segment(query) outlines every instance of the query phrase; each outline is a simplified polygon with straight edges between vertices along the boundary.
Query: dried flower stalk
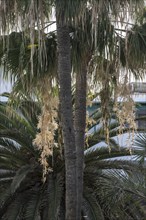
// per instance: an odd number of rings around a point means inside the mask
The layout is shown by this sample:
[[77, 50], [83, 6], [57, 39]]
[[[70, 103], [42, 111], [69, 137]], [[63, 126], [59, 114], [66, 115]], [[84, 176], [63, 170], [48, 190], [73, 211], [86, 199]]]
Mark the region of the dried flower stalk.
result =
[[[44, 182], [46, 179], [46, 175], [49, 171], [53, 171], [49, 163], [48, 165], [48, 158], [53, 152], [53, 147], [58, 145], [55, 142], [54, 135], [55, 137], [55, 131], [57, 130], [58, 126], [57, 121], [56, 123], [57, 114], [58, 102], [58, 98], [54, 97], [53, 96], [52, 94], [46, 91], [47, 92], [43, 92], [46, 90], [43, 88], [42, 101], [43, 99], [43, 106], [41, 115], [39, 117], [37, 128], [38, 128], [40, 132], [37, 133], [36, 137], [33, 142], [34, 144], [40, 152], [41, 152], [39, 161], [43, 168], [43, 178]], [[45, 83], [44, 86], [45, 88]]]

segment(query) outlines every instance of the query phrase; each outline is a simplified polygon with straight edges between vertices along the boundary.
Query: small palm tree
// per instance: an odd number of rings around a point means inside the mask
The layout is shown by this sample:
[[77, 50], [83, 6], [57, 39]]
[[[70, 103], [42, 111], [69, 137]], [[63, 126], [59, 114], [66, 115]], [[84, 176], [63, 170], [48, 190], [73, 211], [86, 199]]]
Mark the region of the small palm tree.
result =
[[[54, 148], [52, 156], [47, 157], [50, 168], [45, 182], [42, 181], [42, 168], [39, 162], [40, 153], [35, 147], [33, 143], [37, 130], [38, 115], [40, 114], [40, 108], [39, 103], [26, 99], [20, 103], [19, 107], [12, 106], [10, 107], [3, 103], [0, 104], [0, 185], [0, 218], [9, 220], [24, 219], [28, 219], [32, 220], [41, 219], [41, 220], [50, 219], [54, 220], [57, 219], [65, 220], [65, 163], [60, 148]], [[103, 147], [94, 149], [90, 147], [84, 152], [85, 156], [84, 173], [83, 201], [82, 208], [82, 219], [89, 219], [120, 219], [124, 217], [126, 219], [137, 219], [143, 215], [139, 203], [135, 204], [135, 198], [137, 198], [137, 202], [141, 197], [139, 192], [134, 192], [134, 186], [131, 187], [128, 183], [128, 178], [131, 173], [137, 169], [138, 165], [133, 161], [129, 161], [122, 159], [118, 160], [119, 157], [129, 155], [129, 153], [125, 148], [120, 149], [114, 146], [111, 150], [110, 155], [108, 148]], [[131, 217], [132, 215], [138, 216], [137, 218]]]

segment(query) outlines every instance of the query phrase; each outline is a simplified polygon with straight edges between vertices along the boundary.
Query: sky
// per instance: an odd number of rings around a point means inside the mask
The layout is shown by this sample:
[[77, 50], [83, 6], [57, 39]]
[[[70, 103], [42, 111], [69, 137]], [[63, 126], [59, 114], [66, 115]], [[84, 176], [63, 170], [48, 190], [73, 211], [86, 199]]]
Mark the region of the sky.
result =
[[[5, 92], [11, 92], [12, 87], [12, 83], [11, 85], [10, 80], [4, 80], [2, 77], [2, 69], [0, 69], [0, 94], [4, 93]], [[5, 98], [0, 97], [0, 101], [5, 101]]]

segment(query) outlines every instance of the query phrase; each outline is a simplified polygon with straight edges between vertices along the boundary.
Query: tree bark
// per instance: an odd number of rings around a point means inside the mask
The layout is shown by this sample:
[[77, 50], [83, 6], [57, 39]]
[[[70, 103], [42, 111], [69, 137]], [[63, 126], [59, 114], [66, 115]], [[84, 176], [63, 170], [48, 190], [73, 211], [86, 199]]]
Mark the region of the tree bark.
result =
[[76, 151], [76, 170], [77, 198], [77, 219], [80, 220], [81, 218], [82, 197], [83, 193], [83, 174], [84, 158], [84, 154], [85, 136], [86, 116], [86, 88], [87, 64], [85, 63], [83, 63], [81, 67], [81, 72], [76, 74], [76, 86], [75, 105], [75, 131]]
[[69, 29], [67, 25], [68, 24], [64, 24], [64, 12], [60, 13], [62, 15], [60, 16], [59, 17], [58, 12], [57, 10], [61, 10], [59, 9], [57, 7], [57, 3], [56, 2], [57, 23], [57, 32], [58, 54], [58, 69], [60, 89], [60, 93], [61, 113], [61, 118], [63, 131], [64, 147], [65, 161], [65, 165], [66, 173], [65, 171], [66, 179], [66, 220], [77, 220], [76, 215], [77, 211], [76, 210], [76, 200], [77, 202], [76, 195], [76, 155], [75, 138], [73, 120], [72, 104], [71, 87], [71, 61], [70, 42]]

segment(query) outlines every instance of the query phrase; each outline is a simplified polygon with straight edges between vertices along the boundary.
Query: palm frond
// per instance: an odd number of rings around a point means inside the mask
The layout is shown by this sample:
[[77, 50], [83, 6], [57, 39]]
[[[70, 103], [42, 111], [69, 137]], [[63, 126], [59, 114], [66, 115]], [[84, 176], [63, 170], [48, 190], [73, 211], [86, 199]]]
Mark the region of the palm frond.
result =
[[26, 208], [26, 211], [24, 215], [25, 217], [25, 219], [30, 220], [39, 220], [40, 218], [40, 210], [39, 210], [41, 202], [42, 197], [42, 193], [40, 191], [38, 194], [38, 188], [37, 190], [31, 191], [31, 196], [28, 201], [25, 210]]
[[57, 218], [59, 214], [61, 204], [63, 196], [64, 196], [64, 181], [63, 177], [59, 174], [55, 177], [54, 177], [50, 175], [50, 177], [48, 177], [48, 181], [49, 185], [48, 183], [47, 196], [48, 196], [47, 200], [49, 208], [48, 211], [48, 218], [51, 219], [57, 220]]
[[21, 184], [28, 174], [29, 173], [32, 171], [32, 167], [31, 169], [30, 165], [24, 165], [26, 166], [22, 166], [16, 173], [15, 177], [13, 179], [11, 186], [11, 192], [14, 194], [15, 191], [19, 188]]
[[95, 196], [94, 198], [94, 193], [90, 188], [89, 190], [86, 186], [85, 191], [85, 192], [83, 196], [84, 200], [83, 201], [83, 205], [84, 209], [83, 207], [84, 218], [91, 219], [95, 220], [99, 218], [99, 219], [103, 220], [105, 219], [101, 208], [97, 200]]
[[[15, 220], [19, 218], [21, 219], [23, 215], [25, 205], [26, 205], [28, 195], [26, 194], [24, 195], [25, 194], [20, 194], [20, 195], [16, 197], [8, 208], [6, 213], [3, 217], [2, 219]], [[26, 196], [27, 195], [27, 198]]]

